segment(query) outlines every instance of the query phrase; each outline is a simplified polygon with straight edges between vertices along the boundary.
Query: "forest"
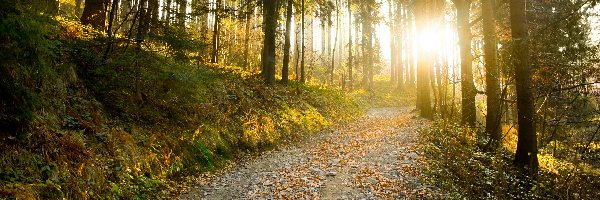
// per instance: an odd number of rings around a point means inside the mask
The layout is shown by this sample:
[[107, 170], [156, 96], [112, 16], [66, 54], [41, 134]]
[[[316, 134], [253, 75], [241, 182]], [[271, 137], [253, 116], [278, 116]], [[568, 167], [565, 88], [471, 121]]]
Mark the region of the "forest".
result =
[[600, 199], [600, 1], [593, 0], [0, 0], [0, 199]]

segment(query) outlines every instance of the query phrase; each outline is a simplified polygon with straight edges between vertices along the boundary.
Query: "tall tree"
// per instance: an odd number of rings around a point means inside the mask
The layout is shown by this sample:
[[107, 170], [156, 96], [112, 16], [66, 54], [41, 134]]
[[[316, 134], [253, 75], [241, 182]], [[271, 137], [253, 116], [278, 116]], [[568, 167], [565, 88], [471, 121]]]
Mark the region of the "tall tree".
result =
[[352, 17], [351, 0], [348, 0], [347, 3], [348, 14], [349, 16], [348, 18], [349, 22], [348, 31], [349, 37], [348, 54], [349, 52], [348, 59], [348, 73], [349, 83], [348, 87], [351, 92], [354, 89], [352, 88], [353, 82], [353, 55], [352, 50], [353, 46], [352, 29]]
[[99, 30], [105, 30], [106, 26], [106, 9], [109, 2], [108, 0], [86, 0], [84, 6], [84, 8], [81, 19], [81, 23], [84, 25], [90, 25], [95, 28]]
[[404, 10], [403, 3], [398, 3], [396, 6], [396, 15], [394, 20], [398, 23], [398, 26], [394, 29], [400, 32], [392, 35], [392, 37], [395, 37], [396, 44], [395, 47], [397, 56], [396, 59], [396, 66], [395, 71], [397, 79], [397, 88], [402, 88], [404, 84], [404, 66], [406, 62], [403, 59], [405, 55], [403, 50], [406, 48], [404, 40], [406, 38], [404, 37], [406, 29], [405, 22], [405, 14]]
[[112, 49], [113, 30], [113, 26], [119, 5], [119, 0], [113, 0], [111, 6], [110, 14], [109, 16], [108, 27], [107, 31], [109, 40], [108, 45], [103, 56], [103, 59], [106, 60], [109, 54]]
[[300, 74], [300, 80], [302, 83], [306, 82], [305, 71], [305, 0], [300, 0], [302, 1], [301, 4], [301, 55]]
[[334, 79], [335, 59], [335, 55], [337, 48], [338, 41], [338, 37], [340, 30], [340, 19], [339, 4], [339, 0], [336, 0], [335, 7], [334, 5], [336, 16], [336, 28], [334, 42], [333, 48], [331, 56], [332, 56], [331, 60], [330, 75], [330, 82], [333, 86], [335, 84]]
[[137, 30], [136, 41], [139, 47], [144, 39], [148, 31], [149, 26], [148, 22], [150, 21], [148, 19], [147, 21], [148, 15], [147, 16], [148, 11], [147, 6], [148, 0], [141, 0], [138, 2], [138, 6], [137, 10], [138, 10], [136, 17], [137, 23]]
[[288, 82], [289, 70], [290, 56], [291, 40], [290, 33], [291, 35], [293, 8], [293, 0], [287, 0], [286, 17], [286, 28], [285, 35], [284, 54], [282, 72], [282, 80], [283, 84]]
[[166, 21], [166, 24], [170, 24], [171, 20], [172, 2], [174, 0], [165, 0], [164, 3], [165, 1], [164, 10], [165, 8], [164, 12]]
[[252, 4], [253, 0], [247, 0], [246, 3], [245, 23], [245, 39], [244, 46], [244, 63], [243, 67], [244, 69], [248, 69], [250, 64], [249, 59], [250, 34], [251, 34], [250, 29], [252, 17], [251, 16], [254, 12], [254, 10]]
[[[417, 108], [420, 112], [420, 115], [425, 118], [433, 118], [433, 111], [431, 106], [430, 89], [430, 78], [429, 74], [431, 70], [432, 66], [432, 56], [430, 52], [426, 49], [425, 45], [419, 45], [418, 49], [417, 70]], [[425, 1], [420, 1], [416, 3], [415, 8], [415, 15], [417, 32], [420, 34], [425, 33], [427, 30], [428, 24], [431, 20], [432, 4], [431, 0]]]
[[221, 0], [216, 0], [216, 5], [214, 9], [214, 15], [213, 34], [212, 47], [211, 62], [214, 63], [218, 63], [219, 61], [219, 53], [220, 43], [220, 20]]
[[376, 9], [376, 2], [373, 0], [369, 0], [367, 1], [361, 1], [359, 5], [360, 5], [360, 12], [359, 14], [362, 21], [361, 25], [363, 30], [362, 33], [362, 44], [361, 48], [363, 49], [363, 85], [366, 89], [371, 90], [373, 89], [373, 79], [374, 63], [373, 31], [374, 33], [373, 24], [376, 18], [376, 13], [373, 12], [378, 9]]
[[[179, 7], [177, 15], [177, 24], [182, 27], [184, 27], [186, 22], [187, 14], [187, 0], [177, 0], [177, 5], [178, 3]], [[148, 6], [151, 7], [152, 3]], [[157, 1], [155, 0], [151, 0], [151, 2], [153, 1]], [[217, 0], [218, 2], [221, 0]]]
[[473, 82], [472, 64], [473, 58], [471, 52], [471, 32], [469, 19], [470, 15], [471, 0], [453, 0], [456, 9], [457, 19], [457, 26], [460, 50], [461, 66], [461, 72], [462, 108], [462, 124], [472, 126], [474, 126], [476, 121], [476, 110], [475, 101], [476, 89]]
[[155, 33], [158, 26], [159, 20], [159, 11], [160, 7], [159, 4], [159, 0], [148, 0], [148, 14], [147, 12], [148, 17], [147, 19], [149, 26], [151, 32]]
[[271, 85], [275, 84], [275, 80], [276, 48], [276, 36], [277, 26], [278, 6], [279, 8], [278, 1], [280, 0], [263, 0], [263, 7], [264, 17], [263, 28], [265, 37], [264, 38], [264, 43], [262, 55], [262, 74], [266, 84]]
[[121, 1], [119, 14], [122, 21], [120, 26], [121, 28], [121, 32], [128, 32], [129, 30], [132, 26], [132, 19], [135, 14], [136, 9], [133, 4], [132, 0], [123, 0], [125, 1]]
[[493, 148], [497, 147], [501, 138], [500, 131], [501, 104], [500, 93], [500, 83], [499, 79], [500, 75], [499, 69], [497, 65], [497, 54], [496, 23], [495, 18], [494, 0], [482, 0], [481, 10], [482, 9], [484, 44], [485, 75], [486, 83], [487, 106], [486, 125], [486, 131], [490, 138], [490, 144]]
[[397, 64], [398, 56], [396, 52], [396, 46], [395, 19], [394, 15], [400, 14], [398, 13], [393, 12], [394, 8], [396, 5], [393, 0], [388, 0], [388, 24], [390, 31], [391, 41], [389, 45], [390, 45], [390, 51], [391, 59], [390, 57], [391, 77], [391, 85], [395, 84], [397, 80]]
[[413, 39], [417, 36], [415, 36], [413, 31], [414, 29], [414, 19], [413, 12], [409, 12], [407, 8], [405, 15], [406, 13], [406, 20], [405, 24], [406, 38], [405, 38], [407, 46], [406, 49], [406, 59], [407, 57], [406, 66], [407, 77], [406, 82], [407, 80], [409, 86], [414, 86], [415, 84], [415, 73], [414, 46]]
[[522, 174], [534, 179], [536, 177], [538, 168], [536, 127], [535, 126], [535, 118], [534, 105], [531, 81], [532, 81], [531, 71], [531, 67], [529, 66], [528, 33], [527, 21], [525, 8], [526, 4], [526, 0], [512, 0], [510, 3], [510, 18], [513, 47], [513, 53], [512, 55], [515, 69], [517, 101], [518, 123], [518, 140], [514, 163], [516, 167], [520, 170]]

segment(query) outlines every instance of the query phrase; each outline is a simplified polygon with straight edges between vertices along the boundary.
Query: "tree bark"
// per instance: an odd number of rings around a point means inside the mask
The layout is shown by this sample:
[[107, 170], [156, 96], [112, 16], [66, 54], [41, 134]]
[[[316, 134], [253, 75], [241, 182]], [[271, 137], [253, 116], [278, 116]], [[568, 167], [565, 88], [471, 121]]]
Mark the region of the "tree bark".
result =
[[79, 17], [80, 16], [82, 12], [81, 5], [83, 0], [76, 0], [75, 7], [75, 15]]
[[138, 16], [137, 14], [138, 20], [138, 26], [136, 40], [138, 47], [144, 39], [146, 35], [148, 28], [148, 23], [147, 16], [148, 18], [147, 11], [147, 4], [148, 0], [140, 0], [138, 6]]
[[411, 12], [406, 12], [407, 16], [406, 27], [407, 32], [406, 36], [407, 48], [406, 50], [407, 54], [407, 80], [408, 84], [406, 85], [414, 86], [415, 84], [415, 69], [414, 46], [413, 39], [415, 36], [413, 32], [414, 28], [413, 25], [414, 17]]
[[219, 49], [220, 43], [219, 45], [220, 25], [220, 12], [219, 12], [221, 8], [221, 0], [217, 0], [216, 2], [216, 6], [214, 12], [213, 36], [212, 44], [212, 48], [211, 63], [218, 63], [219, 61], [219, 57], [218, 52], [219, 54]]
[[484, 44], [485, 75], [486, 83], [487, 106], [486, 125], [486, 131], [490, 138], [490, 144], [493, 149], [497, 148], [501, 139], [500, 128], [500, 117], [501, 110], [500, 89], [500, 83], [499, 79], [500, 75], [499, 69], [497, 65], [497, 52], [496, 29], [495, 30], [496, 23], [494, 18], [495, 14], [494, 5], [494, 0], [482, 0], [482, 9]]
[[476, 92], [473, 80], [472, 67], [471, 40], [471, 33], [469, 21], [471, 0], [453, 0], [457, 13], [457, 23], [459, 35], [459, 40], [461, 63], [461, 79], [462, 101], [461, 105], [462, 119], [462, 125], [474, 126], [476, 122], [476, 113], [475, 98]]
[[109, 41], [108, 42], [108, 47], [107, 47], [103, 56], [103, 59], [106, 60], [109, 54], [112, 49], [112, 45], [113, 41], [112, 42], [113, 36], [113, 25], [119, 6], [119, 0], [113, 0], [111, 7], [110, 15], [108, 23], [108, 28], [107, 32]]
[[347, 7], [349, 15], [349, 22], [348, 29], [349, 37], [348, 54], [349, 52], [348, 61], [348, 75], [349, 81], [348, 85], [349, 91], [353, 90], [352, 84], [353, 86], [353, 53], [352, 49], [353, 47], [352, 28], [352, 17], [351, 2], [352, 1], [348, 0], [347, 5]]
[[292, 18], [293, 12], [293, 1], [291, 0], [287, 0], [286, 17], [286, 28], [285, 35], [284, 54], [282, 72], [282, 80], [283, 84], [288, 82], [289, 70], [290, 57], [291, 39], [290, 35], [291, 33]]
[[390, 33], [391, 41], [389, 45], [390, 45], [390, 68], [391, 72], [390, 76], [391, 85], [395, 84], [397, 80], [397, 56], [396, 50], [395, 23], [394, 12], [392, 12], [394, 9], [394, 5], [395, 5], [392, 0], [388, 0], [388, 12]]
[[363, 30], [362, 35], [362, 46], [364, 55], [363, 60], [363, 85], [367, 90], [371, 91], [373, 88], [372, 80], [373, 74], [373, 33], [372, 22], [373, 2], [367, 1], [369, 2], [361, 2], [361, 10], [362, 26]]
[[[429, 119], [433, 118], [433, 113], [431, 105], [430, 90], [430, 76], [429, 76], [432, 66], [432, 62], [431, 64], [432, 57], [431, 53], [427, 51], [423, 45], [419, 45], [418, 49], [417, 68], [417, 107], [420, 112], [420, 116]], [[430, 19], [429, 6], [430, 6], [428, 1], [420, 1], [415, 7], [416, 28], [418, 33], [424, 33], [426, 30], [427, 24]]]
[[301, 0], [301, 32], [301, 55], [300, 74], [300, 82], [304, 83], [306, 82], [305, 69], [305, 0]]
[[[336, 20], [336, 29], [333, 47], [331, 55], [332, 56], [331, 61], [330, 81], [331, 85], [335, 85], [334, 79], [335, 61], [335, 53], [337, 49], [336, 48], [338, 42], [338, 38], [340, 26], [339, 17], [339, 10], [338, 8], [339, 0], [336, 0], [335, 6]], [[331, 26], [330, 25], [330, 30], [332, 30]]]
[[517, 100], [518, 124], [518, 140], [514, 163], [516, 167], [520, 170], [522, 174], [527, 176], [527, 179], [536, 179], [538, 167], [537, 148], [537, 143], [534, 106], [533, 96], [531, 86], [532, 77], [531, 76], [531, 67], [529, 66], [528, 33], [526, 14], [525, 8], [526, 0], [512, 0], [510, 3], [510, 17], [513, 46], [513, 60], [515, 68]]
[[276, 53], [276, 39], [278, 8], [278, 0], [263, 0], [264, 32], [264, 42], [262, 60], [262, 74], [266, 84], [271, 85], [275, 84], [275, 75]]
[[[404, 50], [405, 48], [404, 35], [406, 27], [405, 24], [405, 18], [404, 9], [405, 9], [403, 4], [398, 4], [396, 8], [396, 21], [400, 25], [398, 25], [396, 30], [400, 30], [398, 31], [400, 32], [391, 36], [396, 37], [396, 44], [397, 42], [396, 50], [396, 54], [398, 54], [398, 57], [396, 59], [396, 71], [395, 69], [397, 76], [397, 88], [401, 89], [402, 87], [403, 89], [404, 81], [404, 69], [405, 61], [403, 60], [404, 56], [403, 48]], [[398, 36], [393, 36], [396, 35]]]
[[106, 27], [106, 7], [108, 3], [108, 0], [86, 0], [84, 6], [84, 8], [81, 19], [81, 23], [84, 25], [90, 25], [96, 29], [104, 31]]
[[[178, 25], [181, 27], [185, 27], [186, 20], [187, 16], [187, 0], [180, 0], [177, 2], [179, 5], [179, 9], [177, 15]], [[220, 2], [220, 0], [217, 0], [217, 2]]]
[[122, 20], [123, 21], [121, 27], [120, 32], [126, 32], [131, 28], [132, 24], [132, 16], [135, 16], [134, 12], [135, 8], [133, 7], [132, 2], [131, 0], [122, 0], [121, 3], [119, 15], [120, 15], [120, 20]]
[[148, 14], [149, 26], [150, 30], [152, 33], [156, 33], [156, 29], [159, 22], [159, 8], [160, 8], [159, 4], [159, 0], [149, 0], [148, 3]]
[[251, 5], [252, 0], [247, 0], [247, 8], [245, 16], [246, 16], [245, 28], [244, 51], [244, 63], [243, 67], [244, 69], [248, 69], [250, 64], [249, 61], [249, 49], [250, 37], [251, 31], [250, 33], [251, 19], [251, 12], [252, 14], [254, 10]]
[[166, 17], [165, 17], [166, 19], [166, 23], [167, 25], [170, 24], [171, 20], [172, 2], [172, 0], [166, 0], [165, 3], [166, 1], [165, 9], [166, 9], [165, 13]]

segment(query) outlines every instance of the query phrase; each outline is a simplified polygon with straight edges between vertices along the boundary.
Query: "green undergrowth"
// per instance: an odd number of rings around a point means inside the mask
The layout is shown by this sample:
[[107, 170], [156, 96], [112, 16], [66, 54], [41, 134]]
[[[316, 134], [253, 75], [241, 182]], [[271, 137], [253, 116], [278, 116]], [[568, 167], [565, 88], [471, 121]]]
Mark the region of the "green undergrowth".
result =
[[420, 141], [420, 148], [425, 154], [428, 164], [426, 172], [426, 181], [440, 188], [449, 199], [596, 199], [600, 198], [600, 171], [589, 163], [577, 161], [577, 156], [569, 157], [576, 159], [556, 158], [549, 152], [551, 147], [542, 147], [538, 156], [540, 161], [540, 168], [538, 177], [529, 190], [520, 183], [517, 171], [513, 168], [512, 161], [516, 144], [516, 131], [508, 127], [504, 128], [504, 144], [502, 148], [494, 152], [484, 151], [486, 140], [478, 136], [483, 135], [483, 130], [477, 128], [473, 129], [463, 127], [456, 123], [439, 120], [430, 128], [420, 131], [423, 140]]
[[234, 66], [205, 65], [190, 61], [189, 52], [181, 51], [178, 41], [168, 41], [164, 38], [150, 38], [138, 47], [124, 38], [115, 37], [111, 54], [104, 60], [106, 36], [66, 19], [17, 15], [2, 18], [0, 33], [2, 52], [20, 51], [14, 54], [2, 54], [1, 103], [8, 106], [1, 108], [0, 153], [0, 198], [37, 199], [151, 199], [182, 177], [213, 170], [242, 154], [260, 151], [301, 138], [332, 124], [352, 119], [363, 111], [353, 100], [339, 91], [295, 83], [264, 86], [259, 75], [246, 72]]
[[367, 108], [395, 107], [404, 107], [413, 105], [416, 98], [416, 92], [414, 87], [409, 86], [405, 86], [399, 87], [395, 84], [390, 84], [390, 79], [389, 75], [378, 75], [374, 77], [373, 86], [370, 90], [363, 87], [359, 87], [354, 90], [350, 93], [348, 95], [353, 97], [362, 107]]

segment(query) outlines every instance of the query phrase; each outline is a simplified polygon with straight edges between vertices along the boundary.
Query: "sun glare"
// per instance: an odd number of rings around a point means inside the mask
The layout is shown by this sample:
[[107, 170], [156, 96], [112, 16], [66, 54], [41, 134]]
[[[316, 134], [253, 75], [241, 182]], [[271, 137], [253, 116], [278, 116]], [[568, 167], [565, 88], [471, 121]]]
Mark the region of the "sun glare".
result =
[[424, 31], [417, 34], [417, 41], [416, 41], [419, 47], [429, 52], [432, 52], [438, 50], [442, 45], [440, 42], [440, 31], [438, 30], [433, 26], [425, 29]]

